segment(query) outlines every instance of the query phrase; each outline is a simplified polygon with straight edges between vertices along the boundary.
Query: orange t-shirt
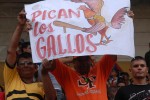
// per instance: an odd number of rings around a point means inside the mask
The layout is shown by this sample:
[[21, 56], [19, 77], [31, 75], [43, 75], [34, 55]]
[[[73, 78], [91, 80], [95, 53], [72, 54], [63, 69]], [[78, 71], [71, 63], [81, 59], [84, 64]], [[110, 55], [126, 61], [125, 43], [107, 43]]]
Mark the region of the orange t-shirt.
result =
[[91, 69], [88, 75], [88, 77], [79, 74], [75, 71], [68, 67], [58, 60], [56, 60], [56, 68], [52, 73], [55, 77], [59, 83], [62, 87], [64, 89], [67, 100], [107, 100], [107, 92], [106, 83], [109, 76], [109, 74], [112, 68], [115, 63], [110, 57], [106, 55], [107, 56], [103, 56], [99, 62]]

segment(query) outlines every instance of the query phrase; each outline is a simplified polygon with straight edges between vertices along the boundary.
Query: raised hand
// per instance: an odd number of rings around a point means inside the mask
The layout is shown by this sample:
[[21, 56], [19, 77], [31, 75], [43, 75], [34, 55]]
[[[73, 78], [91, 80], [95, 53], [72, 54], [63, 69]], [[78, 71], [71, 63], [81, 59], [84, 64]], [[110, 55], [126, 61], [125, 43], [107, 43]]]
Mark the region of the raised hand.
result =
[[47, 72], [51, 69], [52, 65], [52, 61], [48, 61], [47, 59], [43, 59], [42, 64], [42, 73], [46, 73]]
[[129, 10], [128, 12], [127, 10], [127, 15], [132, 18], [134, 18], [134, 14], [133, 11]]
[[28, 31], [32, 29], [32, 27], [31, 22], [28, 20], [26, 22], [26, 29], [25, 27], [26, 31]]
[[18, 24], [24, 26], [26, 23], [27, 19], [26, 18], [26, 14], [24, 10], [23, 10], [18, 14], [17, 18], [18, 20]]

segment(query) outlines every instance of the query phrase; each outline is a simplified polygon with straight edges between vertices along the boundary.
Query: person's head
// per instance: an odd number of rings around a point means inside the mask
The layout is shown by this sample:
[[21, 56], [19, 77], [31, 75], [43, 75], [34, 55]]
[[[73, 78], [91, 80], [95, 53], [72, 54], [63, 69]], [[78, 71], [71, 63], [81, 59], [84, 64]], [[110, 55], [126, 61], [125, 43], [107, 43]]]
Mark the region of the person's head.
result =
[[126, 72], [121, 72], [120, 75], [121, 76], [125, 79], [123, 80], [129, 80], [129, 74]]
[[111, 77], [117, 77], [118, 73], [118, 71], [114, 69], [112, 69], [111, 73]]
[[124, 72], [124, 76], [125, 80], [129, 80], [129, 74], [126, 72]]
[[90, 70], [90, 66], [91, 67], [93, 63], [91, 57], [89, 56], [77, 56], [79, 57], [75, 57], [73, 60], [75, 70], [82, 75], [88, 74]]
[[32, 62], [32, 57], [31, 53], [23, 52], [25, 53], [21, 53], [21, 54], [17, 56], [17, 70], [19, 74], [22, 79], [24, 78], [25, 79], [30, 79], [34, 77], [34, 74], [37, 70], [37, 65]]
[[0, 85], [0, 92], [4, 92], [4, 88]]
[[23, 42], [21, 45], [21, 50], [22, 52], [26, 52], [31, 53], [31, 51], [30, 42]]
[[146, 77], [148, 73], [148, 68], [146, 64], [146, 62], [144, 58], [140, 56], [137, 56], [131, 60], [131, 62], [130, 71], [133, 77], [133, 79], [146, 79]]
[[117, 87], [121, 87], [126, 85], [124, 77], [119, 77], [117, 81]]

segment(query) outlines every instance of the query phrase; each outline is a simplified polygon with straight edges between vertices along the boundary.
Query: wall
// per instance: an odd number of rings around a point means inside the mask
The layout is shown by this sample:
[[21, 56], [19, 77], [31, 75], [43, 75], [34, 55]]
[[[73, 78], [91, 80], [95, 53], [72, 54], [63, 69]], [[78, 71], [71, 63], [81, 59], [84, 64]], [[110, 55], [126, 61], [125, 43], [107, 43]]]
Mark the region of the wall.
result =
[[4, 86], [2, 85], [4, 85], [3, 78], [3, 73], [4, 63], [0, 62], [0, 85]]

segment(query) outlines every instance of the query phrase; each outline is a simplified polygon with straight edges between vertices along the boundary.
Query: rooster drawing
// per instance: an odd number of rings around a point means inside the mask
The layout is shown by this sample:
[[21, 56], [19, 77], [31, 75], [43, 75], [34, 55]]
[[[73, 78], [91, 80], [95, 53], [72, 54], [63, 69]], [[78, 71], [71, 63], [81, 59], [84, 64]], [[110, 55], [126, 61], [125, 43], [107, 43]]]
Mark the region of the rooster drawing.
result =
[[[123, 24], [125, 20], [124, 16], [127, 12], [127, 8], [126, 7], [122, 8], [116, 12], [112, 19], [110, 23], [108, 23], [106, 22], [104, 17], [102, 16], [101, 15], [101, 10], [104, 3], [103, 0], [72, 0], [72, 2], [76, 2], [77, 3], [82, 2], [86, 4], [87, 4], [88, 7], [84, 6], [86, 5], [82, 5], [78, 8], [81, 10], [83, 10], [85, 18], [86, 18], [88, 22], [91, 26], [90, 28], [84, 28], [84, 30], [81, 30], [88, 33], [97, 34], [98, 32], [101, 36], [100, 42], [97, 44], [103, 45], [101, 44], [106, 44], [110, 42], [111, 41], [113, 40], [110, 40], [110, 37], [107, 37], [106, 34], [107, 29], [110, 27], [117, 29], [120, 29], [122, 24]], [[106, 39], [105, 43], [104, 43], [103, 39], [105, 38]]]
[[[83, 11], [84, 15], [88, 22], [91, 26], [92, 27], [86, 28], [82, 28], [75, 26], [77, 27], [73, 29], [75, 29], [80, 30], [87, 33], [91, 33], [95, 35], [98, 33], [101, 35], [101, 39], [100, 39], [99, 43], [95, 44], [98, 45], [103, 45], [108, 43], [113, 40], [110, 40], [110, 37], [107, 37], [106, 32], [109, 27], [115, 28], [116, 29], [120, 29], [125, 20], [124, 16], [127, 12], [127, 7], [124, 7], [120, 9], [116, 12], [111, 20], [112, 21], [108, 23], [106, 22], [104, 17], [102, 16], [101, 15], [101, 10], [103, 6], [104, 3], [103, 0], [70, 0], [73, 2], [77, 3], [81, 3], [81, 2], [86, 4], [88, 6], [82, 5], [78, 8], [78, 9]], [[58, 26], [62, 26], [57, 24], [59, 24], [57, 20], [55, 23], [54, 21], [54, 25]], [[70, 26], [69, 28], [71, 28]]]

